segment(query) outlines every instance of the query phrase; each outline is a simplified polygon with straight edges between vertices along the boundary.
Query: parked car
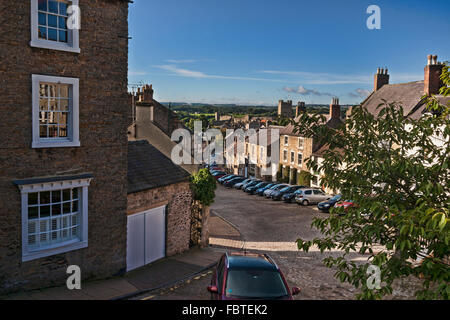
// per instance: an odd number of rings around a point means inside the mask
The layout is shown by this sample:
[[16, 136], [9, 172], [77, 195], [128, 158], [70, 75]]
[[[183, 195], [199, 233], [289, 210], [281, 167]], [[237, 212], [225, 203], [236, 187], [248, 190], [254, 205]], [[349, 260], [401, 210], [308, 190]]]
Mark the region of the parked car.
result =
[[322, 190], [313, 188], [307, 188], [305, 189], [300, 189], [299, 193], [295, 196], [295, 201], [296, 199], [297, 204], [306, 206], [312, 204], [316, 204], [320, 202], [328, 200], [332, 198], [332, 196], [327, 194]]
[[282, 197], [286, 194], [292, 194], [296, 191], [302, 187], [299, 186], [289, 186], [287, 187], [277, 191], [274, 191], [271, 196], [272, 200], [277, 201], [282, 200]]
[[231, 174], [227, 175], [219, 179], [218, 182], [222, 184], [226, 181], [233, 178], [238, 177], [238, 176], [234, 174]]
[[255, 193], [256, 194], [260, 196], [263, 196], [265, 191], [271, 188], [277, 184], [271, 183], [269, 184], [264, 187], [262, 187], [256, 190]]
[[267, 198], [270, 198], [273, 192], [280, 190], [289, 186], [285, 184], [278, 184], [269, 189], [264, 192], [264, 196]]
[[261, 182], [253, 186], [247, 186], [245, 190], [245, 192], [246, 192], [253, 195], [254, 194], [258, 191], [257, 190], [261, 189], [265, 187], [271, 183], [268, 182]]
[[334, 207], [337, 208], [343, 207], [345, 211], [350, 210], [348, 209], [357, 207], [353, 200], [343, 200], [345, 201], [340, 201], [335, 204]]
[[248, 187], [256, 186], [257, 185], [263, 181], [260, 180], [255, 180], [251, 182], [246, 184], [246, 185], [242, 187], [242, 190], [245, 192]]
[[319, 210], [325, 212], [329, 212], [330, 208], [333, 208], [337, 202], [338, 203], [341, 199], [342, 197], [341, 195], [337, 195], [326, 201], [320, 202], [317, 206]]
[[213, 273], [210, 286], [206, 288], [211, 294], [211, 300], [293, 300], [293, 295], [300, 294], [300, 289], [294, 286], [291, 292], [282, 272], [274, 261], [266, 254], [256, 254], [245, 252], [240, 253], [224, 254], [219, 261]]
[[243, 177], [236, 177], [234, 178], [233, 178], [229, 180], [227, 180], [224, 184], [225, 187], [228, 188], [233, 188], [235, 184], [239, 183], [245, 180], [245, 178]]
[[255, 180], [252, 178], [248, 178], [246, 179], [242, 182], [234, 186], [234, 188], [239, 190], [243, 188], [242, 187], [247, 185], [249, 183]]
[[291, 202], [295, 201], [295, 196], [302, 191], [301, 190], [301, 189], [308, 188], [307, 186], [298, 186], [298, 187], [294, 192], [290, 192], [286, 193], [282, 196], [281, 200], [287, 203], [291, 203]]

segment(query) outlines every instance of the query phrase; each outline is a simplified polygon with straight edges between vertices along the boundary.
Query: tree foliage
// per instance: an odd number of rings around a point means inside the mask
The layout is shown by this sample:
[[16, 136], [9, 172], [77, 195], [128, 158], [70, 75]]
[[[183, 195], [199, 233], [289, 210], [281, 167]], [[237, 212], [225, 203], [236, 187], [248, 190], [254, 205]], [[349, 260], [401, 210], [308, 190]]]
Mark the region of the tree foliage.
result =
[[[417, 277], [422, 286], [416, 293], [418, 299], [448, 299], [450, 295], [449, 243], [450, 239], [449, 209], [450, 205], [450, 135], [449, 106], [442, 105], [435, 96], [427, 100], [431, 111], [416, 120], [405, 116], [401, 103], [384, 101], [378, 108], [378, 115], [373, 115], [361, 106], [355, 107], [342, 128], [334, 130], [320, 124], [324, 117], [304, 114], [296, 125], [297, 131], [308, 137], [313, 137], [329, 145], [329, 150], [325, 153], [323, 162], [320, 166], [308, 159], [308, 166], [316, 171], [322, 171], [325, 176], [322, 181], [325, 186], [340, 191], [344, 199], [353, 199], [357, 206], [348, 210], [334, 207], [328, 217], [315, 219], [313, 224], [324, 236], [308, 241], [300, 238], [297, 242], [300, 250], [308, 251], [314, 245], [322, 251], [339, 250], [343, 253], [337, 257], [329, 257], [324, 260], [325, 266], [337, 268], [335, 277], [360, 289], [359, 299], [380, 299], [392, 293], [394, 280], [409, 277]], [[381, 285], [379, 289], [369, 289], [367, 272], [370, 265], [378, 266], [381, 271]], [[353, 252], [370, 255], [367, 263], [350, 261], [347, 256]], [[441, 77], [445, 85], [440, 94], [449, 96], [449, 75], [447, 65]]]
[[211, 205], [214, 201], [215, 195], [215, 191], [217, 188], [216, 180], [210, 173], [208, 169], [202, 169], [195, 173], [191, 176], [190, 181], [191, 189], [193, 193], [193, 198], [201, 203], [202, 205], [207, 206]]

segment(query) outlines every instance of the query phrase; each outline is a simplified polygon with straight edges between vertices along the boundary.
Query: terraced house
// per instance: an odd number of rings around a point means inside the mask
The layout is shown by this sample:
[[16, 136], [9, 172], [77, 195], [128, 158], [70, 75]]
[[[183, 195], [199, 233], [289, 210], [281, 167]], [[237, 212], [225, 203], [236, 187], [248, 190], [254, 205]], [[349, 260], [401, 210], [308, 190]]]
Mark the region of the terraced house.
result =
[[0, 172], [0, 293], [64, 284], [67, 278], [66, 270], [69, 265], [81, 266], [83, 278], [104, 278], [126, 270], [127, 186], [127, 124], [128, 0], [29, 0], [25, 1], [0, 1], [1, 30], [0, 40]]

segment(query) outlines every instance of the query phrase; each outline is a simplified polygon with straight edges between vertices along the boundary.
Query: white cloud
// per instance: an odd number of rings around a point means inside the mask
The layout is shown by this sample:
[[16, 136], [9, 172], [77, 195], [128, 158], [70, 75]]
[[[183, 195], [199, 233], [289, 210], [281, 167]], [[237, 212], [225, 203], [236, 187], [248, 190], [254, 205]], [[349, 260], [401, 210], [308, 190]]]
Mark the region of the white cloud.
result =
[[158, 65], [157, 68], [171, 72], [172, 75], [194, 78], [213, 79], [228, 79], [235, 80], [258, 81], [281, 82], [286, 82], [283, 80], [263, 78], [246, 77], [236, 76], [214, 75], [207, 74], [203, 72], [199, 71], [185, 69], [172, 65]]
[[332, 94], [324, 92], [320, 92], [316, 90], [312, 89], [307, 89], [303, 86], [300, 86], [296, 87], [284, 87], [283, 90], [290, 93], [296, 93], [302, 95], [306, 95], [325, 96], [333, 96]]
[[359, 98], [366, 98], [370, 95], [371, 91], [359, 88], [348, 94], [350, 97]]

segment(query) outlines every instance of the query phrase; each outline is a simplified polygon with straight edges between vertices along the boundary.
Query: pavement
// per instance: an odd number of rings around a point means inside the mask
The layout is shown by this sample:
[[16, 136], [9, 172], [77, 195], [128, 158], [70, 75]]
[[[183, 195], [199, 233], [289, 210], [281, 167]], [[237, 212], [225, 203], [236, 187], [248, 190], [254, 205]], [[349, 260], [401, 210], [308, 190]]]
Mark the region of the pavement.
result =
[[[132, 299], [158, 291], [177, 286], [184, 282], [190, 283], [194, 279], [205, 278], [211, 274], [210, 270], [225, 251], [216, 245], [204, 248], [193, 248], [182, 254], [166, 258], [129, 273], [124, 276], [110, 279], [82, 283], [82, 290], [70, 290], [65, 286], [49, 288], [7, 295], [0, 298], [6, 300], [105, 300]], [[210, 223], [210, 232], [212, 241], [217, 238], [221, 238], [222, 245], [234, 247], [240, 242], [241, 235], [236, 228], [212, 212]]]

